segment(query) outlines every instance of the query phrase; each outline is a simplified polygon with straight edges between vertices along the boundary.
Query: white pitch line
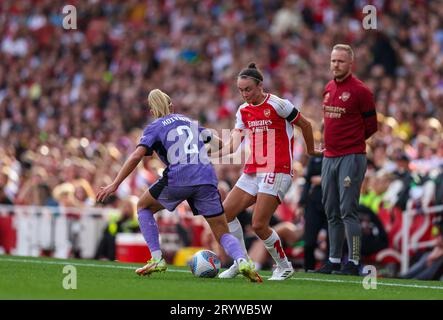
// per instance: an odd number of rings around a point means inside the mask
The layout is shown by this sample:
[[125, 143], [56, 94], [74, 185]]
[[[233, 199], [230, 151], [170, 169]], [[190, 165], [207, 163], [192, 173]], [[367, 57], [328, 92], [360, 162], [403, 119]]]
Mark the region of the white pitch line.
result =
[[[52, 265], [69, 265], [89, 267], [102, 268], [121, 269], [125, 269], [134, 270], [135, 266], [126, 266], [99, 264], [83, 263], [73, 262], [44, 261], [24, 259], [20, 259], [0, 258], [0, 262], [3, 261], [25, 263], [43, 264]], [[360, 281], [332, 279], [305, 278], [294, 278], [294, 277], [289, 280], [304, 281], [309, 281], [329, 283], [338, 283], [353, 284], [357, 284], [361, 285], [363, 283]], [[409, 284], [405, 284], [389, 283], [377, 281], [377, 285], [385, 286], [414, 288], [443, 290], [443, 286], [432, 286]], [[190, 273], [186, 270], [185, 270], [169, 269], [168, 272]], [[269, 278], [269, 276], [262, 276], [262, 278]]]
[[[385, 282], [381, 282], [377, 280], [377, 285], [387, 286], [398, 287], [419, 288], [426, 289], [432, 289], [443, 290], [443, 286], [428, 286], [424, 285], [406, 284], [389, 283]], [[307, 278], [291, 278], [292, 280], [311, 281], [324, 282], [339, 283], [362, 284], [362, 281], [343, 280], [333, 279], [327, 279]]]
[[[77, 266], [92, 267], [101, 268], [122, 269], [128, 269], [133, 270], [138, 267], [137, 266], [109, 265], [104, 264], [100, 265], [99, 264], [81, 263], [73, 262], [65, 261], [67, 262], [49, 261], [43, 261], [24, 259], [18, 259], [0, 258], [0, 262], [3, 261], [15, 262], [26, 263], [45, 264], [52, 265], [72, 265]], [[187, 272], [189, 271], [183, 270], [170, 270], [168, 271], [181, 272]]]

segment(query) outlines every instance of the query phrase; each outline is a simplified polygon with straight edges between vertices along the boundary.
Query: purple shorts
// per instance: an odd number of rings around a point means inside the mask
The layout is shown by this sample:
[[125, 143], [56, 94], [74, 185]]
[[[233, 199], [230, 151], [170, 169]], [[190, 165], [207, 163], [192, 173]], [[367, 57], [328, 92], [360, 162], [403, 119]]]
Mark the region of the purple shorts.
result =
[[173, 211], [182, 201], [186, 200], [191, 208], [194, 215], [201, 215], [207, 217], [212, 217], [220, 215], [224, 213], [220, 195], [218, 189], [213, 185], [205, 184], [207, 185], [185, 186], [167, 186], [161, 179], [154, 183], [149, 190], [152, 196], [165, 208], [169, 211]]

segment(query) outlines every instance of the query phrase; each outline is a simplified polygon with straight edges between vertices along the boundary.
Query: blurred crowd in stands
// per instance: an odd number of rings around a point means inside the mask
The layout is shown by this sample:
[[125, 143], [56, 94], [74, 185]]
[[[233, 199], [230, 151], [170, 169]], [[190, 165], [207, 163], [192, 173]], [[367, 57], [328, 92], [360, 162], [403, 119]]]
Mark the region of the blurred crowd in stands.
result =
[[[411, 0], [407, 1], [307, 0], [294, 1], [264, 0], [223, 1], [219, 0], [99, 0], [70, 1], [76, 8], [78, 30], [64, 30], [62, 10], [65, 0], [5, 0], [0, 3], [0, 203], [27, 205], [56, 205], [81, 207], [95, 205], [95, 194], [99, 187], [110, 183], [127, 156], [137, 144], [143, 127], [150, 119], [146, 101], [149, 89], [160, 88], [172, 97], [176, 111], [199, 120], [202, 125], [219, 130], [234, 127], [235, 113], [242, 100], [236, 88], [236, 74], [253, 60], [264, 73], [266, 90], [291, 100], [314, 125], [316, 141], [321, 142], [322, 90], [331, 77], [329, 70], [329, 55], [334, 43], [350, 43], [355, 51], [355, 74], [366, 82], [374, 93], [378, 112], [379, 131], [368, 143], [369, 166], [362, 194], [362, 205], [377, 216], [381, 209], [406, 208], [410, 200], [416, 201], [415, 207], [441, 204], [443, 199], [443, 6], [437, 1]], [[309, 183], [305, 198], [320, 182], [314, 177], [305, 180], [309, 159], [304, 153], [303, 139], [296, 133], [294, 185], [275, 216], [288, 244], [294, 244], [303, 240], [303, 213], [307, 205], [306, 199], [300, 202], [304, 187]], [[162, 174], [163, 166], [157, 158], [146, 160], [118, 191], [118, 199], [126, 200], [133, 195], [138, 196]], [[242, 165], [216, 165], [222, 190], [229, 191], [241, 174]], [[377, 30], [366, 30], [362, 27], [363, 5], [370, 2], [377, 6]], [[324, 233], [319, 232], [320, 249], [325, 246]], [[210, 237], [202, 234], [203, 244], [209, 245]], [[250, 234], [245, 217], [245, 235]]]

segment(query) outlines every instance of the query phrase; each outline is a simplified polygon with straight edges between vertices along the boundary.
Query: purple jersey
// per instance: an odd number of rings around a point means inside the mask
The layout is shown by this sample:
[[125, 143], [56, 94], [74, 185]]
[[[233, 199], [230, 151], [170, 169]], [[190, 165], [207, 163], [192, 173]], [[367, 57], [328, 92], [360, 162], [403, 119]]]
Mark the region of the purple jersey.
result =
[[163, 174], [162, 182], [167, 185], [172, 186], [190, 186], [210, 184], [217, 187], [218, 183], [216, 174], [207, 154], [204, 143], [209, 142], [211, 138], [211, 132], [207, 129], [198, 126], [197, 122], [190, 119], [184, 115], [176, 114], [171, 114], [158, 119], [145, 127], [143, 134], [138, 145], [146, 147], [147, 151], [146, 155], [151, 155], [155, 151], [161, 159], [167, 166]]

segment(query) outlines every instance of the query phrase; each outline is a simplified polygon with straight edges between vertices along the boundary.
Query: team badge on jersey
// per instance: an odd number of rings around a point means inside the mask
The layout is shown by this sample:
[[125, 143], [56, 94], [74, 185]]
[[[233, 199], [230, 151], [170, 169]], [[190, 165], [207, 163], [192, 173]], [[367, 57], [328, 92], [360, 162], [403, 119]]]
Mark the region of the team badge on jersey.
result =
[[348, 176], [346, 176], [343, 182], [344, 182], [343, 184], [345, 188], [347, 188], [351, 186], [351, 178]]
[[264, 115], [267, 117], [269, 117], [271, 113], [270, 109], [265, 109], [264, 111]]
[[327, 103], [327, 102], [329, 98], [330, 94], [331, 93], [327, 92], [324, 97], [323, 103]]
[[346, 92], [343, 92], [341, 96], [338, 98], [341, 99], [343, 101], [347, 101], [349, 99], [350, 95], [350, 93], [345, 91]]

